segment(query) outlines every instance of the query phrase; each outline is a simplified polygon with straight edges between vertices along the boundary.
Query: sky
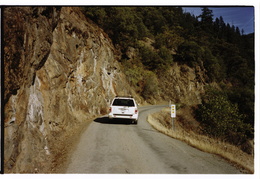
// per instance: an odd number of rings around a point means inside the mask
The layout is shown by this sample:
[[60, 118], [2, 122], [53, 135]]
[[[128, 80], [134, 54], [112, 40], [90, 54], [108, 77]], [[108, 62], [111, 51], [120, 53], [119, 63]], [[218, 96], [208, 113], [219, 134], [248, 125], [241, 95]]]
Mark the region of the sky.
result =
[[[236, 7], [232, 6], [234, 7], [209, 7], [213, 12], [214, 17], [212, 18], [218, 18], [221, 16], [222, 16], [225, 23], [229, 23], [232, 27], [233, 24], [235, 27], [239, 27], [240, 31], [243, 29], [244, 30], [244, 34], [248, 34], [254, 32], [254, 7], [248, 6]], [[183, 10], [185, 12], [189, 12], [194, 15], [197, 16], [199, 16], [202, 12], [200, 7], [184, 7]]]

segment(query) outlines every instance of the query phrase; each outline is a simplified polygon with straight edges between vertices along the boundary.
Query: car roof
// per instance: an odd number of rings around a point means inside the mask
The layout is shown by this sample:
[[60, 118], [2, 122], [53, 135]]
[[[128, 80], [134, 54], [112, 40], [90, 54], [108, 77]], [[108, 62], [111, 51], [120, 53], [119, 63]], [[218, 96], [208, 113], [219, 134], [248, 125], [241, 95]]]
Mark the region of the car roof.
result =
[[117, 98], [126, 99], [133, 99], [133, 97], [131, 96], [116, 96], [115, 99]]

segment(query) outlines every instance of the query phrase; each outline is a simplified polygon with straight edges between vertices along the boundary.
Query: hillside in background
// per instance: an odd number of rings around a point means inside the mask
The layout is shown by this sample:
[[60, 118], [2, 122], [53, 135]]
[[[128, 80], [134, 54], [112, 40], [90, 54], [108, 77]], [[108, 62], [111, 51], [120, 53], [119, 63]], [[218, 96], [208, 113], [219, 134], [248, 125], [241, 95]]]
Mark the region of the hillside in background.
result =
[[234, 144], [239, 145], [244, 143], [249, 139], [253, 138], [254, 118], [254, 89], [255, 79], [254, 42], [254, 34], [243, 35], [243, 30], [224, 22], [223, 17], [220, 17], [213, 21], [213, 16], [214, 12], [206, 7], [202, 8], [201, 14], [197, 17], [193, 16], [189, 13], [184, 13], [181, 7], [86, 7], [82, 9], [83, 13], [104, 29], [112, 40], [114, 44], [121, 52], [121, 57], [120, 61], [124, 69], [124, 72], [130, 84], [141, 97], [150, 102], [157, 101], [161, 99], [168, 100], [184, 105], [199, 104], [194, 111], [196, 118], [204, 129], [204, 133], [213, 137], [221, 138]]
[[[61, 157], [65, 157], [65, 146], [69, 146], [75, 133], [79, 134], [84, 125], [99, 116], [107, 114], [110, 101], [117, 95], [133, 95], [140, 104], [154, 104], [171, 100], [181, 106], [194, 106], [194, 115], [200, 124], [204, 134], [231, 142], [235, 145], [242, 145], [253, 138], [254, 112], [254, 34], [241, 35], [240, 29], [226, 24], [221, 17], [215, 21], [212, 20], [212, 12], [204, 8], [199, 20], [188, 13], [184, 13], [180, 7], [31, 7], [7, 7], [3, 9], [4, 47], [4, 135], [4, 165], [6, 173], [51, 173], [56, 166]], [[216, 126], [218, 136], [214, 130], [208, 126]]]

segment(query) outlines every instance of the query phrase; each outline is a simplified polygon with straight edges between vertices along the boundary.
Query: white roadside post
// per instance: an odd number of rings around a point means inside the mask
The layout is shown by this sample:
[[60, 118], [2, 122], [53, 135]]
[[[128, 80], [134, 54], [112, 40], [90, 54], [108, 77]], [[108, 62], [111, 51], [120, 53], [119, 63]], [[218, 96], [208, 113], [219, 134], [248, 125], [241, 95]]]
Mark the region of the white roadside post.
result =
[[174, 131], [174, 120], [176, 117], [176, 105], [174, 104], [172, 105], [171, 106], [171, 113], [172, 123], [172, 127]]

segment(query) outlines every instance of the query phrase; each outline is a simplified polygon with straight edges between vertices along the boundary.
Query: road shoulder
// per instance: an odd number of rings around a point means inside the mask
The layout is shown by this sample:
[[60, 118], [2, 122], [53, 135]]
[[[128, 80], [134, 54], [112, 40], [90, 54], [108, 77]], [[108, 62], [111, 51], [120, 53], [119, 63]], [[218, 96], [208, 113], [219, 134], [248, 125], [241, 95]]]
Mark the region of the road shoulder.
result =
[[148, 115], [147, 120], [150, 125], [157, 130], [162, 133], [175, 139], [181, 140], [189, 145], [194, 147], [205, 152], [215, 154], [222, 157], [240, 169], [244, 173], [250, 173], [250, 174], [254, 173], [254, 157], [241, 151], [241, 150], [236, 147], [229, 144], [223, 142], [217, 141], [206, 136], [197, 134], [191, 131], [185, 130], [176, 120], [175, 123], [174, 131], [170, 124], [166, 125], [165, 120], [165, 113], [168, 113], [170, 117], [170, 108], [165, 108], [159, 112]]

